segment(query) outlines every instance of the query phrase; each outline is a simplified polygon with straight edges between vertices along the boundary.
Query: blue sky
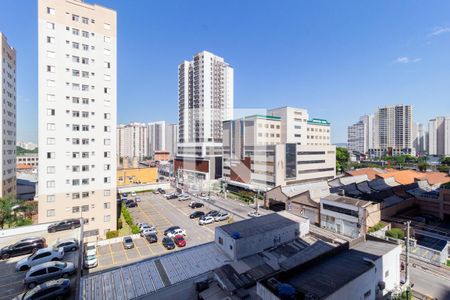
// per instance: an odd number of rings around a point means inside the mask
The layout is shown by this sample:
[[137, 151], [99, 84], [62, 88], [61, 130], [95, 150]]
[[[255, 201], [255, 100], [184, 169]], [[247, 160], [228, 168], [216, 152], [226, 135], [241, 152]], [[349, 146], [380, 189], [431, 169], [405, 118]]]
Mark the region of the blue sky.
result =
[[[288, 0], [284, 1], [238, 0], [217, 1], [203, 0], [195, 1], [99, 0], [95, 3], [117, 9], [118, 16], [118, 121], [122, 123], [134, 121], [146, 122], [163, 119], [177, 123], [177, 66], [182, 60], [189, 59], [198, 51], [207, 50], [225, 58], [235, 68], [235, 108], [268, 108], [286, 105], [307, 108], [311, 116], [328, 119], [332, 124], [333, 142], [346, 142], [346, 127], [355, 122], [361, 114], [373, 112], [376, 107], [388, 104], [413, 104], [415, 121], [426, 122], [437, 115], [450, 115], [450, 1], [310, 1]], [[37, 0], [0, 0], [0, 31], [4, 32], [18, 53], [17, 88], [18, 140], [37, 141]]]

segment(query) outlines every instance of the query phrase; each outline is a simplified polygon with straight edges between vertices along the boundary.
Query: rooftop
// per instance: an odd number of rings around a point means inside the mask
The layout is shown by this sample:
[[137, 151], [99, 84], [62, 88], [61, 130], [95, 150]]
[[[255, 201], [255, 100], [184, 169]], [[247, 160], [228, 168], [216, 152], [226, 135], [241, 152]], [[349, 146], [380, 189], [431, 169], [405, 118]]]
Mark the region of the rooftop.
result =
[[378, 168], [360, 168], [362, 169], [358, 169], [346, 172], [348, 174], [352, 176], [364, 175], [368, 175], [367, 176], [369, 180], [373, 180], [377, 178], [376, 175], [388, 173], [390, 171]]
[[450, 182], [450, 175], [440, 172], [420, 172], [412, 170], [400, 170], [398, 171], [394, 171], [383, 174], [378, 174], [377, 177], [380, 178], [387, 178], [394, 177], [395, 181], [401, 184], [409, 184], [413, 183], [417, 181], [424, 180], [428, 181], [428, 183], [432, 185], [439, 184], [444, 184]]
[[330, 123], [326, 120], [324, 119], [314, 118], [309, 120], [308, 119], [307, 123], [313, 125], [319, 125], [330, 126]]
[[244, 220], [220, 226], [219, 228], [226, 232], [228, 235], [232, 235], [239, 234], [239, 238], [244, 238], [265, 233], [266, 232], [289, 226], [293, 224], [297, 224], [301, 222], [305, 222], [307, 220], [301, 217], [296, 216], [286, 212], [280, 212], [278, 213], [273, 213], [258, 217]]
[[328, 196], [323, 198], [324, 200], [328, 200], [340, 203], [352, 205], [360, 207], [365, 207], [371, 204], [372, 204], [372, 202], [349, 197], [341, 196], [334, 194], [332, 194]]

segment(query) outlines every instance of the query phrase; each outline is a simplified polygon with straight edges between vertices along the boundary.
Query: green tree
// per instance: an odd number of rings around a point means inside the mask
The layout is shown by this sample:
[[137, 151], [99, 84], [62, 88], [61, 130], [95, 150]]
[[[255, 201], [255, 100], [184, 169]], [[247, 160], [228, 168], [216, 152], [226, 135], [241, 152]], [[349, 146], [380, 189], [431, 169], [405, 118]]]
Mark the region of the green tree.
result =
[[349, 163], [350, 157], [349, 153], [347, 149], [343, 147], [336, 147], [336, 171], [339, 172], [340, 172], [346, 169], [347, 168]]
[[445, 156], [447, 157], [443, 157], [441, 160], [441, 164], [445, 165], [450, 166], [450, 156]]
[[17, 218], [17, 216], [14, 210], [18, 207], [19, 203], [17, 199], [14, 198], [16, 197], [10, 196], [5, 196], [7, 197], [0, 198], [0, 228], [2, 228], [3, 229], [6, 224], [9, 228], [10, 227], [16, 222]]
[[423, 172], [427, 170], [429, 166], [426, 162], [422, 162], [418, 164], [418, 166], [419, 170]]

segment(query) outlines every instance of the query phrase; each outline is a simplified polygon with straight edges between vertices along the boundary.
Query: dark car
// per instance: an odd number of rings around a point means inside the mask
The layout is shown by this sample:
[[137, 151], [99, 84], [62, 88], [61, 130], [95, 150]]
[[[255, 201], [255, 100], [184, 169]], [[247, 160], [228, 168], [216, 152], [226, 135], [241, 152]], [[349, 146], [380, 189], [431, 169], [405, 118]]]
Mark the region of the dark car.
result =
[[144, 235], [145, 239], [150, 243], [154, 243], [158, 241], [157, 235], [153, 233], [148, 234]]
[[122, 197], [126, 198], [128, 195], [127, 193], [122, 193]]
[[64, 298], [68, 296], [70, 292], [70, 279], [58, 279], [56, 280], [51, 280], [47, 281], [20, 295], [16, 299], [26, 300], [57, 299]]
[[161, 194], [165, 194], [165, 190], [161, 188], [158, 188], [157, 191]]
[[172, 194], [170, 194], [166, 196], [166, 199], [170, 200], [173, 199], [177, 199], [178, 197], [178, 195], [174, 193]]
[[80, 219], [66, 219], [50, 225], [48, 228], [48, 232], [51, 233], [53, 233], [59, 231], [73, 229], [77, 228], [81, 226]]
[[191, 202], [189, 205], [189, 207], [194, 208], [192, 209], [196, 208], [200, 208], [204, 206], [204, 204], [199, 202]]
[[79, 247], [79, 243], [77, 239], [68, 239], [59, 242], [55, 244], [55, 247], [58, 248], [62, 247], [64, 250], [64, 252], [76, 251]]
[[33, 253], [39, 249], [48, 247], [44, 238], [36, 237], [34, 238], [27, 238], [19, 241], [12, 245], [4, 247], [5, 248], [0, 249], [0, 259], [7, 259], [11, 257], [28, 254]]
[[135, 201], [131, 200], [130, 199], [127, 203], [126, 201], [126, 207], [129, 208], [137, 207], [138, 205]]
[[164, 235], [167, 235], [168, 233], [177, 229], [181, 229], [180, 228], [179, 226], [172, 226], [168, 228], [164, 231]]
[[168, 237], [164, 237], [162, 241], [163, 246], [168, 250], [174, 249], [175, 248], [175, 244], [172, 239], [171, 239]]
[[200, 218], [204, 216], [205, 214], [205, 213], [200, 211], [196, 211], [194, 212], [191, 214], [190, 214], [189, 218], [192, 219]]
[[209, 211], [205, 216], [207, 216], [216, 217], [219, 213], [219, 211], [213, 210]]

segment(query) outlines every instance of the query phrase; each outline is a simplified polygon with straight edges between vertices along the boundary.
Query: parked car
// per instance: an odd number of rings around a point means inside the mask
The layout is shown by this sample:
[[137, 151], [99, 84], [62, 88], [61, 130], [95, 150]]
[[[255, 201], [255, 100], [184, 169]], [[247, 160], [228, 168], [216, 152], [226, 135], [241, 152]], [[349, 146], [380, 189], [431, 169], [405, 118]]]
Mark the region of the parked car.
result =
[[67, 297], [70, 293], [70, 279], [57, 279], [55, 280], [50, 280], [43, 283], [26, 292], [21, 294], [17, 296], [14, 300], [33, 300], [56, 299], [62, 299]]
[[215, 222], [218, 222], [223, 221], [229, 219], [230, 216], [229, 213], [225, 212], [222, 212], [220, 213], [214, 217]]
[[81, 226], [80, 219], [66, 219], [53, 224], [48, 227], [48, 231], [49, 233], [53, 233], [59, 231], [73, 229], [77, 228]]
[[166, 197], [167, 200], [176, 199], [178, 198], [178, 195], [175, 193], [170, 193], [172, 194], [167, 194]]
[[28, 288], [34, 288], [36, 285], [52, 279], [63, 277], [66, 278], [75, 273], [76, 273], [76, 269], [73, 263], [67, 262], [52, 261], [37, 265], [33, 267], [27, 272], [25, 276], [24, 283]]
[[180, 229], [176, 229], [172, 231], [167, 234], [167, 237], [172, 238], [177, 235], [181, 235], [186, 236], [186, 231], [184, 229], [178, 228]]
[[126, 198], [127, 196], [128, 198], [128, 194], [126, 193], [122, 193], [122, 197]]
[[173, 237], [173, 240], [175, 244], [179, 247], [184, 247], [186, 246], [186, 242], [183, 236], [184, 235], [177, 235]]
[[180, 228], [179, 226], [172, 226], [168, 228], [164, 231], [164, 235], [167, 235], [168, 233], [173, 231], [177, 229], [181, 229]]
[[192, 215], [191, 213], [189, 217], [191, 218], [189, 219], [194, 219], [203, 217], [205, 214], [205, 213], [200, 211], [197, 211], [193, 212]]
[[68, 239], [60, 241], [53, 246], [57, 248], [58, 248], [62, 247], [64, 250], [64, 252], [76, 251], [79, 247], [79, 243], [77, 239]]
[[131, 195], [132, 197], [136, 197], [137, 193], [136, 195], [136, 192], [132, 192]]
[[134, 248], [134, 244], [132, 238], [129, 236], [125, 236], [127, 237], [124, 237], [122, 242], [123, 244], [124, 249], [130, 249]]
[[198, 197], [198, 198], [204, 201], [209, 201], [209, 197], [207, 196], [201, 195], [199, 196]]
[[186, 201], [191, 199], [192, 198], [188, 195], [181, 195], [178, 197], [178, 201]]
[[204, 204], [199, 202], [192, 201], [188, 206], [194, 209], [195, 208], [200, 208], [204, 206]]
[[199, 219], [199, 225], [204, 225], [214, 223], [214, 217], [210, 216], [205, 216]]
[[140, 235], [143, 237], [144, 235], [151, 234], [157, 234], [157, 232], [156, 228], [152, 227], [154, 228], [145, 227], [140, 231]]
[[153, 190], [152, 193], [155, 194], [159, 194], [158, 190]]
[[135, 202], [141, 202], [141, 198], [140, 197], [136, 197], [135, 200]]
[[150, 243], [154, 243], [158, 241], [157, 235], [154, 233], [148, 233], [150, 234], [145, 234], [144, 236], [146, 240]]
[[162, 241], [162, 245], [168, 250], [174, 249], [175, 248], [175, 244], [172, 239], [168, 237], [164, 237]]
[[9, 246], [4, 247], [0, 249], [0, 259], [7, 259], [11, 257], [28, 254], [35, 252], [39, 249], [47, 247], [46, 240], [40, 237], [33, 237], [29, 238], [23, 239], [14, 244]]
[[143, 227], [148, 227], [149, 225], [150, 224], [143, 222], [145, 223], [137, 223], [136, 226], [140, 229]]
[[95, 243], [88, 243], [85, 248], [84, 261], [84, 267], [87, 268], [87, 269], [96, 267], [98, 263], [97, 256], [97, 252]]
[[207, 212], [205, 216], [209, 216], [213, 217], [217, 216], [220, 212], [216, 210], [212, 210], [208, 212], [208, 214]]
[[248, 216], [253, 218], [256, 217], [260, 217], [261, 215], [261, 214], [255, 211], [251, 212], [250, 213], [249, 211]]
[[126, 203], [126, 207], [129, 208], [137, 207], [138, 205], [135, 201], [131, 200], [130, 200]]
[[166, 193], [164, 189], [160, 188], [158, 188], [157, 191], [161, 194], [165, 194]]
[[150, 225], [146, 223], [141, 223], [141, 225], [138, 225], [138, 226], [140, 230], [147, 229], [151, 229], [156, 230], [156, 227], [154, 225]]
[[59, 261], [63, 259], [64, 255], [64, 250], [62, 247], [60, 248], [47, 247], [47, 248], [40, 249], [31, 255], [22, 259], [17, 262], [16, 267], [16, 271], [23, 271], [27, 270], [36, 265], [51, 261]]

